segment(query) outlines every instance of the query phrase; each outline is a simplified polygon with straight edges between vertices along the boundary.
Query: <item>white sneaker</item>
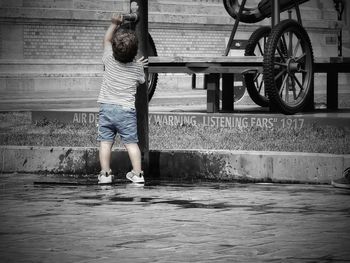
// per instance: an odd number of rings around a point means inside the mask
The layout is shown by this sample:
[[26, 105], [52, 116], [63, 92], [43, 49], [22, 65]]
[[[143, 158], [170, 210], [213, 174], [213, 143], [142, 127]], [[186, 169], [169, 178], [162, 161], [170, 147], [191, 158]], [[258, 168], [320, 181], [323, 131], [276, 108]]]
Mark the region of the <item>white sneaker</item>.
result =
[[145, 181], [144, 182], [143, 172], [138, 173], [140, 174], [135, 173], [133, 170], [131, 171], [126, 174], [126, 178], [131, 181], [135, 183], [144, 183]]
[[113, 182], [114, 177], [115, 176], [111, 174], [111, 169], [109, 172], [101, 171], [99, 175], [98, 176], [98, 184], [109, 184]]

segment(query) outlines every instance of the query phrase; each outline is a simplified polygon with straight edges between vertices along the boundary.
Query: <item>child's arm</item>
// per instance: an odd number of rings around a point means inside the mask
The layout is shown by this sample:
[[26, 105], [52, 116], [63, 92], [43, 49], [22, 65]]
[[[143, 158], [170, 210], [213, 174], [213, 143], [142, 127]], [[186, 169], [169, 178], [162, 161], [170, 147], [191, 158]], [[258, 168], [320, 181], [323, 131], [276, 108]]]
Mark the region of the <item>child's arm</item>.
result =
[[111, 19], [111, 24], [107, 30], [104, 37], [104, 46], [109, 45], [111, 44], [114, 30], [121, 24], [122, 24], [123, 20], [123, 16], [122, 15], [114, 14], [113, 15]]

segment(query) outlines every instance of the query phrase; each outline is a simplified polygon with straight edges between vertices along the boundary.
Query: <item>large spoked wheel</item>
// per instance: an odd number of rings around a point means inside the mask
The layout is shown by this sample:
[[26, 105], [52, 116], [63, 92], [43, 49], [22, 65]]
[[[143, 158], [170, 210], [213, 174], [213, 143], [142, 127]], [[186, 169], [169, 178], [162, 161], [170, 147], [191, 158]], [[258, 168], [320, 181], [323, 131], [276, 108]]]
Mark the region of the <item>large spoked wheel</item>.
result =
[[313, 67], [313, 53], [310, 40], [306, 31], [297, 21], [288, 19], [281, 22], [273, 28], [267, 43], [264, 56], [263, 70], [264, 74], [264, 80], [268, 95], [270, 107], [285, 114], [293, 114], [302, 110], [309, 101], [312, 91]]
[[[258, 105], [264, 107], [269, 107], [269, 100], [267, 96], [267, 92], [265, 88], [262, 72], [258, 72], [256, 73], [250, 73], [244, 74], [244, 78], [246, 87], [249, 95], [252, 100]], [[271, 31], [271, 27], [267, 26], [259, 28], [253, 32], [249, 39], [245, 49], [245, 56], [264, 56], [264, 51], [267, 41], [269, 35]]]
[[[158, 74], [156, 73], [148, 73], [148, 100], [149, 102], [152, 98], [154, 94], [156, 87], [158, 79]], [[148, 56], [157, 56], [157, 53], [155, 45], [151, 35], [149, 35], [148, 42]]]

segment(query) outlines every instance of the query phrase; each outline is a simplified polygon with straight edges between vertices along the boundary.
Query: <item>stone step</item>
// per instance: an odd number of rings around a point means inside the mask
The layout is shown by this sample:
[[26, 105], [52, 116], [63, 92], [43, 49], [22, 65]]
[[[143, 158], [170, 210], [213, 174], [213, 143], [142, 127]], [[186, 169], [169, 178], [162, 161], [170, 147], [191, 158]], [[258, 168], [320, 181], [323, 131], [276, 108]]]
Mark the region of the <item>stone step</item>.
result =
[[128, 6], [130, 1], [128, 0], [108, 1], [97, 1], [75, 0], [54, 1], [52, 0], [36, 0], [32, 1], [14, 0], [2, 0], [0, 3], [0, 7], [4, 8], [5, 7], [9, 7], [13, 8], [15, 7], [19, 8], [52, 9], [63, 9], [72, 10], [76, 9], [89, 10], [100, 10], [98, 11], [107, 10], [119, 10], [123, 8]]
[[45, 97], [51, 95], [57, 97], [78, 94], [77, 96], [81, 96], [83, 94], [97, 94], [98, 91], [101, 85], [102, 77], [77, 76], [65, 77], [60, 76], [54, 77], [43, 77], [29, 76], [31, 77], [26, 76], [19, 76], [12, 78], [8, 77], [0, 78], [0, 95], [2, 98], [15, 97], [20, 98], [27, 97], [31, 98], [36, 97]]
[[103, 63], [99, 60], [92, 60], [82, 59], [78, 60], [60, 59], [24, 59], [20, 60], [16, 59], [0, 59], [0, 73], [6, 73], [10, 74], [15, 72], [18, 73], [53, 73], [51, 74], [60, 73], [70, 73], [74, 74], [79, 73], [101, 73], [103, 70]]

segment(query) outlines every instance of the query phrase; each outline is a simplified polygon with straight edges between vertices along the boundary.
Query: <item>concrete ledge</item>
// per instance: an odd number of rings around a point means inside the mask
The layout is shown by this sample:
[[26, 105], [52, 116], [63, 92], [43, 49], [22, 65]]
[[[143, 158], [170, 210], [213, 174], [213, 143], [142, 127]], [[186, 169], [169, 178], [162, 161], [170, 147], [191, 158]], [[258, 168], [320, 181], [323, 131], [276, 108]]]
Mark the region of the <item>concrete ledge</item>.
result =
[[[333, 179], [341, 177], [344, 169], [350, 166], [350, 155], [341, 155], [310, 153], [270, 152], [240, 151], [208, 150], [167, 150], [165, 151], [150, 151], [150, 169], [149, 176], [156, 179], [179, 180], [191, 180], [196, 179], [230, 181], [251, 181], [293, 183], [305, 183], [328, 184]], [[0, 162], [1, 173], [10, 173], [14, 172], [35, 173], [74, 174], [94, 174], [99, 173], [98, 148], [72, 147], [36, 147], [14, 146], [1, 146], [0, 151]], [[130, 168], [130, 164], [126, 151], [117, 149], [112, 154], [112, 169], [115, 174], [122, 177]]]

